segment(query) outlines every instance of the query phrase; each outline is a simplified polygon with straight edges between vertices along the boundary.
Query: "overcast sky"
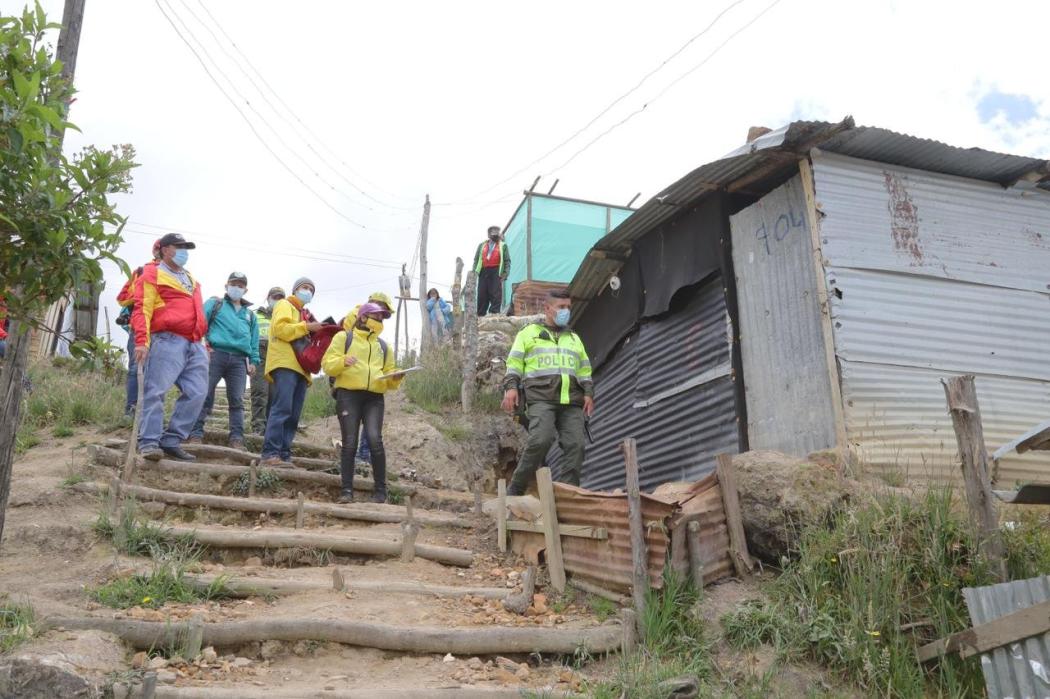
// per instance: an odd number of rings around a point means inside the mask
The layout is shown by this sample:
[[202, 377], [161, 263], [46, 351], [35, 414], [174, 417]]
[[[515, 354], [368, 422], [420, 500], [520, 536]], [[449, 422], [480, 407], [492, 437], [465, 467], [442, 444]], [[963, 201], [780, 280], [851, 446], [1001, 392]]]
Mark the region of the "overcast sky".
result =
[[[858, 122], [961, 145], [1050, 158], [1050, 86], [1043, 63], [1027, 56], [1046, 42], [1050, 3], [809, 0], [494, 2], [382, 2], [202, 0], [88, 0], [75, 79], [79, 92], [70, 117], [83, 131], [67, 135], [66, 148], [131, 142], [139, 152], [133, 192], [119, 201], [130, 222], [120, 254], [133, 266], [146, 262], [153, 239], [176, 229], [199, 244], [187, 264], [209, 295], [220, 294], [230, 270], [246, 272], [253, 301], [305, 274], [318, 284], [314, 312], [339, 317], [377, 288], [395, 295], [400, 263], [411, 263], [425, 193], [434, 201], [430, 230], [429, 277], [445, 294], [457, 255], [470, 259], [488, 224], [504, 225], [536, 175], [544, 192], [560, 177], [557, 194], [623, 205], [640, 191], [639, 205], [690, 170], [741, 145], [750, 125], [777, 127], [796, 119], [838, 120], [851, 113]], [[113, 319], [122, 278], [112, 267], [102, 299]], [[714, 25], [588, 127], [588, 123], [719, 17]], [[62, 0], [42, 4], [53, 21], [61, 21]], [[4, 14], [22, 9], [22, 0], [0, 0]], [[179, 36], [165, 13], [201, 56], [199, 61]], [[123, 331], [113, 326], [114, 342], [125, 342]]]

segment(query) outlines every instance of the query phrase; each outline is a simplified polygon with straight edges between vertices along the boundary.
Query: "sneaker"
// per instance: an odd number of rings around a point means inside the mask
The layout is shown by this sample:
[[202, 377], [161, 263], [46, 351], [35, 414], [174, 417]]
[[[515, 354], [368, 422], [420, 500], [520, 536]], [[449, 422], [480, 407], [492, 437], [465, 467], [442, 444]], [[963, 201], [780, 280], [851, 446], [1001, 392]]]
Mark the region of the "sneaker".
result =
[[164, 457], [164, 453], [159, 446], [149, 446], [147, 447], [140, 448], [139, 455], [143, 458], [153, 461], [157, 461]]
[[373, 503], [378, 503], [382, 504], [387, 502], [387, 494], [384, 492], [373, 491], [370, 500]]
[[182, 449], [180, 445], [173, 447], [161, 447], [164, 454], [175, 460], [191, 462], [196, 461], [196, 457]]
[[192, 436], [184, 440], [184, 444], [202, 444], [203, 442], [202, 437], [196, 436]]
[[230, 440], [228, 444], [230, 448], [242, 451], [245, 449], [244, 442], [241, 440]]
[[277, 455], [272, 457], [268, 457], [260, 461], [260, 466], [271, 467], [283, 467], [284, 463]]
[[336, 502], [340, 504], [348, 504], [353, 503], [353, 491], [341, 491], [341, 493]]

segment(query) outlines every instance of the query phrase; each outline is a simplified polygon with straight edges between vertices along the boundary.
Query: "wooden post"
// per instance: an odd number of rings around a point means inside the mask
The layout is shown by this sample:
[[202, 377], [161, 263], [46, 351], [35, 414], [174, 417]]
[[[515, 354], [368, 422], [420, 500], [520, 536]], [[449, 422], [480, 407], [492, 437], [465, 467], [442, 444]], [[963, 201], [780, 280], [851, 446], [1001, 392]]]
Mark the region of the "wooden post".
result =
[[498, 498], [497, 507], [497, 531], [499, 552], [507, 552], [507, 524], [506, 501], [506, 479], [499, 479], [497, 485]]
[[548, 570], [552, 585], [559, 592], [564, 592], [566, 585], [566, 579], [562, 555], [561, 543], [551, 471], [547, 466], [537, 470], [536, 474], [539, 497], [541, 503]]
[[639, 618], [644, 617], [646, 605], [646, 594], [649, 588], [648, 561], [648, 553], [645, 539], [639, 479], [639, 471], [636, 441], [632, 438], [627, 438], [621, 443], [625, 461], [629, 527], [633, 567], [632, 578], [632, 596]]
[[195, 614], [190, 620], [185, 649], [186, 653], [185, 659], [190, 662], [197, 658], [201, 653], [203, 642], [203, 619], [199, 614]]
[[248, 492], [248, 498], [254, 498], [256, 493], [257, 470], [258, 460], [254, 459], [250, 462], [249, 469]]
[[[401, 320], [404, 303], [404, 297], [398, 297], [395, 318], [395, 340], [394, 345], [395, 359], [399, 358], [400, 329], [401, 327]], [[407, 331], [406, 333], [406, 347], [407, 345]]]
[[427, 239], [431, 204], [427, 193], [425, 200], [419, 239], [419, 255], [420, 275], [419, 298], [422, 321], [422, 331], [420, 345], [420, 358], [431, 343], [430, 317], [426, 307], [427, 281]]
[[690, 571], [693, 583], [697, 590], [701, 590], [704, 586], [703, 569], [704, 569], [699, 538], [700, 534], [700, 521], [690, 521], [687, 526], [687, 542], [690, 565]]
[[304, 494], [300, 490], [297, 494], [297, 504], [295, 524], [295, 528], [299, 529], [303, 528], [304, 522]]
[[477, 291], [477, 274], [472, 270], [468, 272], [464, 296], [465, 307], [463, 333], [464, 337], [463, 366], [462, 370], [463, 378], [463, 383], [461, 391], [461, 399], [464, 412], [469, 414], [472, 410], [476, 388], [475, 384], [476, 380], [478, 347], [478, 331], [476, 295]]
[[464, 264], [462, 257], [457, 257], [453, 284], [451, 290], [451, 296], [453, 311], [452, 345], [456, 351], [460, 350], [462, 344], [463, 310], [461, 307], [462, 297], [462, 276]]
[[627, 608], [621, 609], [621, 615], [623, 634], [621, 652], [624, 656], [628, 655], [634, 651], [636, 647], [638, 639], [638, 616], [634, 609]]
[[401, 523], [402, 533], [402, 545], [401, 558], [402, 562], [409, 563], [413, 561], [415, 556], [415, 544], [419, 528], [414, 519], [413, 513], [412, 496], [408, 494], [405, 499], [406, 509], [406, 519]]
[[332, 575], [333, 579], [333, 590], [336, 592], [347, 592], [347, 584], [341, 569], [335, 568]]
[[143, 677], [141, 699], [155, 699], [158, 679], [157, 672], [155, 671], [150, 671], [145, 673]]
[[999, 530], [996, 510], [991, 485], [988, 457], [983, 434], [983, 428], [973, 375], [965, 375], [942, 380], [948, 409], [956, 436], [970, 519], [979, 536], [979, 549], [988, 561], [999, 580], [1007, 580], [1003, 543]]
[[122, 477], [125, 482], [130, 483], [133, 476], [138, 437], [141, 418], [142, 408], [144, 401], [144, 362], [137, 362], [136, 369], [138, 382], [137, 395], [137, 401], [135, 409], [131, 434], [129, 440], [127, 456], [124, 464]]
[[481, 517], [483, 513], [483, 507], [481, 487], [481, 481], [480, 477], [475, 477], [473, 480], [474, 514], [477, 517]]
[[5, 358], [0, 375], [0, 542], [2, 539], [7, 502], [9, 497], [15, 444], [23, 400], [23, 382], [27, 369], [31, 339], [30, 326], [12, 318], [10, 325]]
[[717, 463], [717, 475], [722, 499], [725, 511], [730, 542], [730, 553], [737, 575], [743, 578], [748, 577], [753, 570], [754, 564], [749, 555], [739, 502], [739, 497], [734, 475], [731, 455], [725, 454], [720, 454], [716, 457]]

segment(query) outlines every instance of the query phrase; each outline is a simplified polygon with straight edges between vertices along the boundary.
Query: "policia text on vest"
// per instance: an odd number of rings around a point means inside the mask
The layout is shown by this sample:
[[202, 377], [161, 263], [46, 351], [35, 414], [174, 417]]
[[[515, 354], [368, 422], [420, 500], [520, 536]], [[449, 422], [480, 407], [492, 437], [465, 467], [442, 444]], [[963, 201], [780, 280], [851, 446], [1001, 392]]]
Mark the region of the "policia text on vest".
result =
[[575, 485], [579, 484], [585, 445], [585, 418], [593, 408], [593, 389], [591, 365], [583, 343], [573, 331], [548, 325], [532, 324], [518, 332], [508, 357], [504, 387], [506, 391], [524, 392], [529, 433], [527, 443], [508, 489], [508, 495], [522, 495], [557, 437], [563, 453], [563, 480]]

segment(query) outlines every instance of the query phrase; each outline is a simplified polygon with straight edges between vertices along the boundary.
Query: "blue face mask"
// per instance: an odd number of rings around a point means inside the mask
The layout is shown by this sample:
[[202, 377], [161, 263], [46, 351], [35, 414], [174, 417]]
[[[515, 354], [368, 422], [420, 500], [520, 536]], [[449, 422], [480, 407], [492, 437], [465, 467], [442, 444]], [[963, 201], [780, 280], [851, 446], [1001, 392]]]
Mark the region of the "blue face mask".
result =
[[243, 296], [246, 290], [246, 289], [236, 286], [231, 285], [226, 287], [226, 293], [229, 298], [234, 301], [239, 301]]
[[313, 296], [313, 292], [306, 289], [300, 289], [295, 292], [296, 297], [304, 304], [308, 304], [312, 300]]
[[554, 318], [555, 324], [559, 327], [565, 327], [569, 325], [571, 314], [571, 310], [567, 308], [562, 308], [557, 311]]
[[182, 248], [176, 250], [172, 260], [177, 266], [182, 267], [187, 263], [189, 256], [189, 250]]

